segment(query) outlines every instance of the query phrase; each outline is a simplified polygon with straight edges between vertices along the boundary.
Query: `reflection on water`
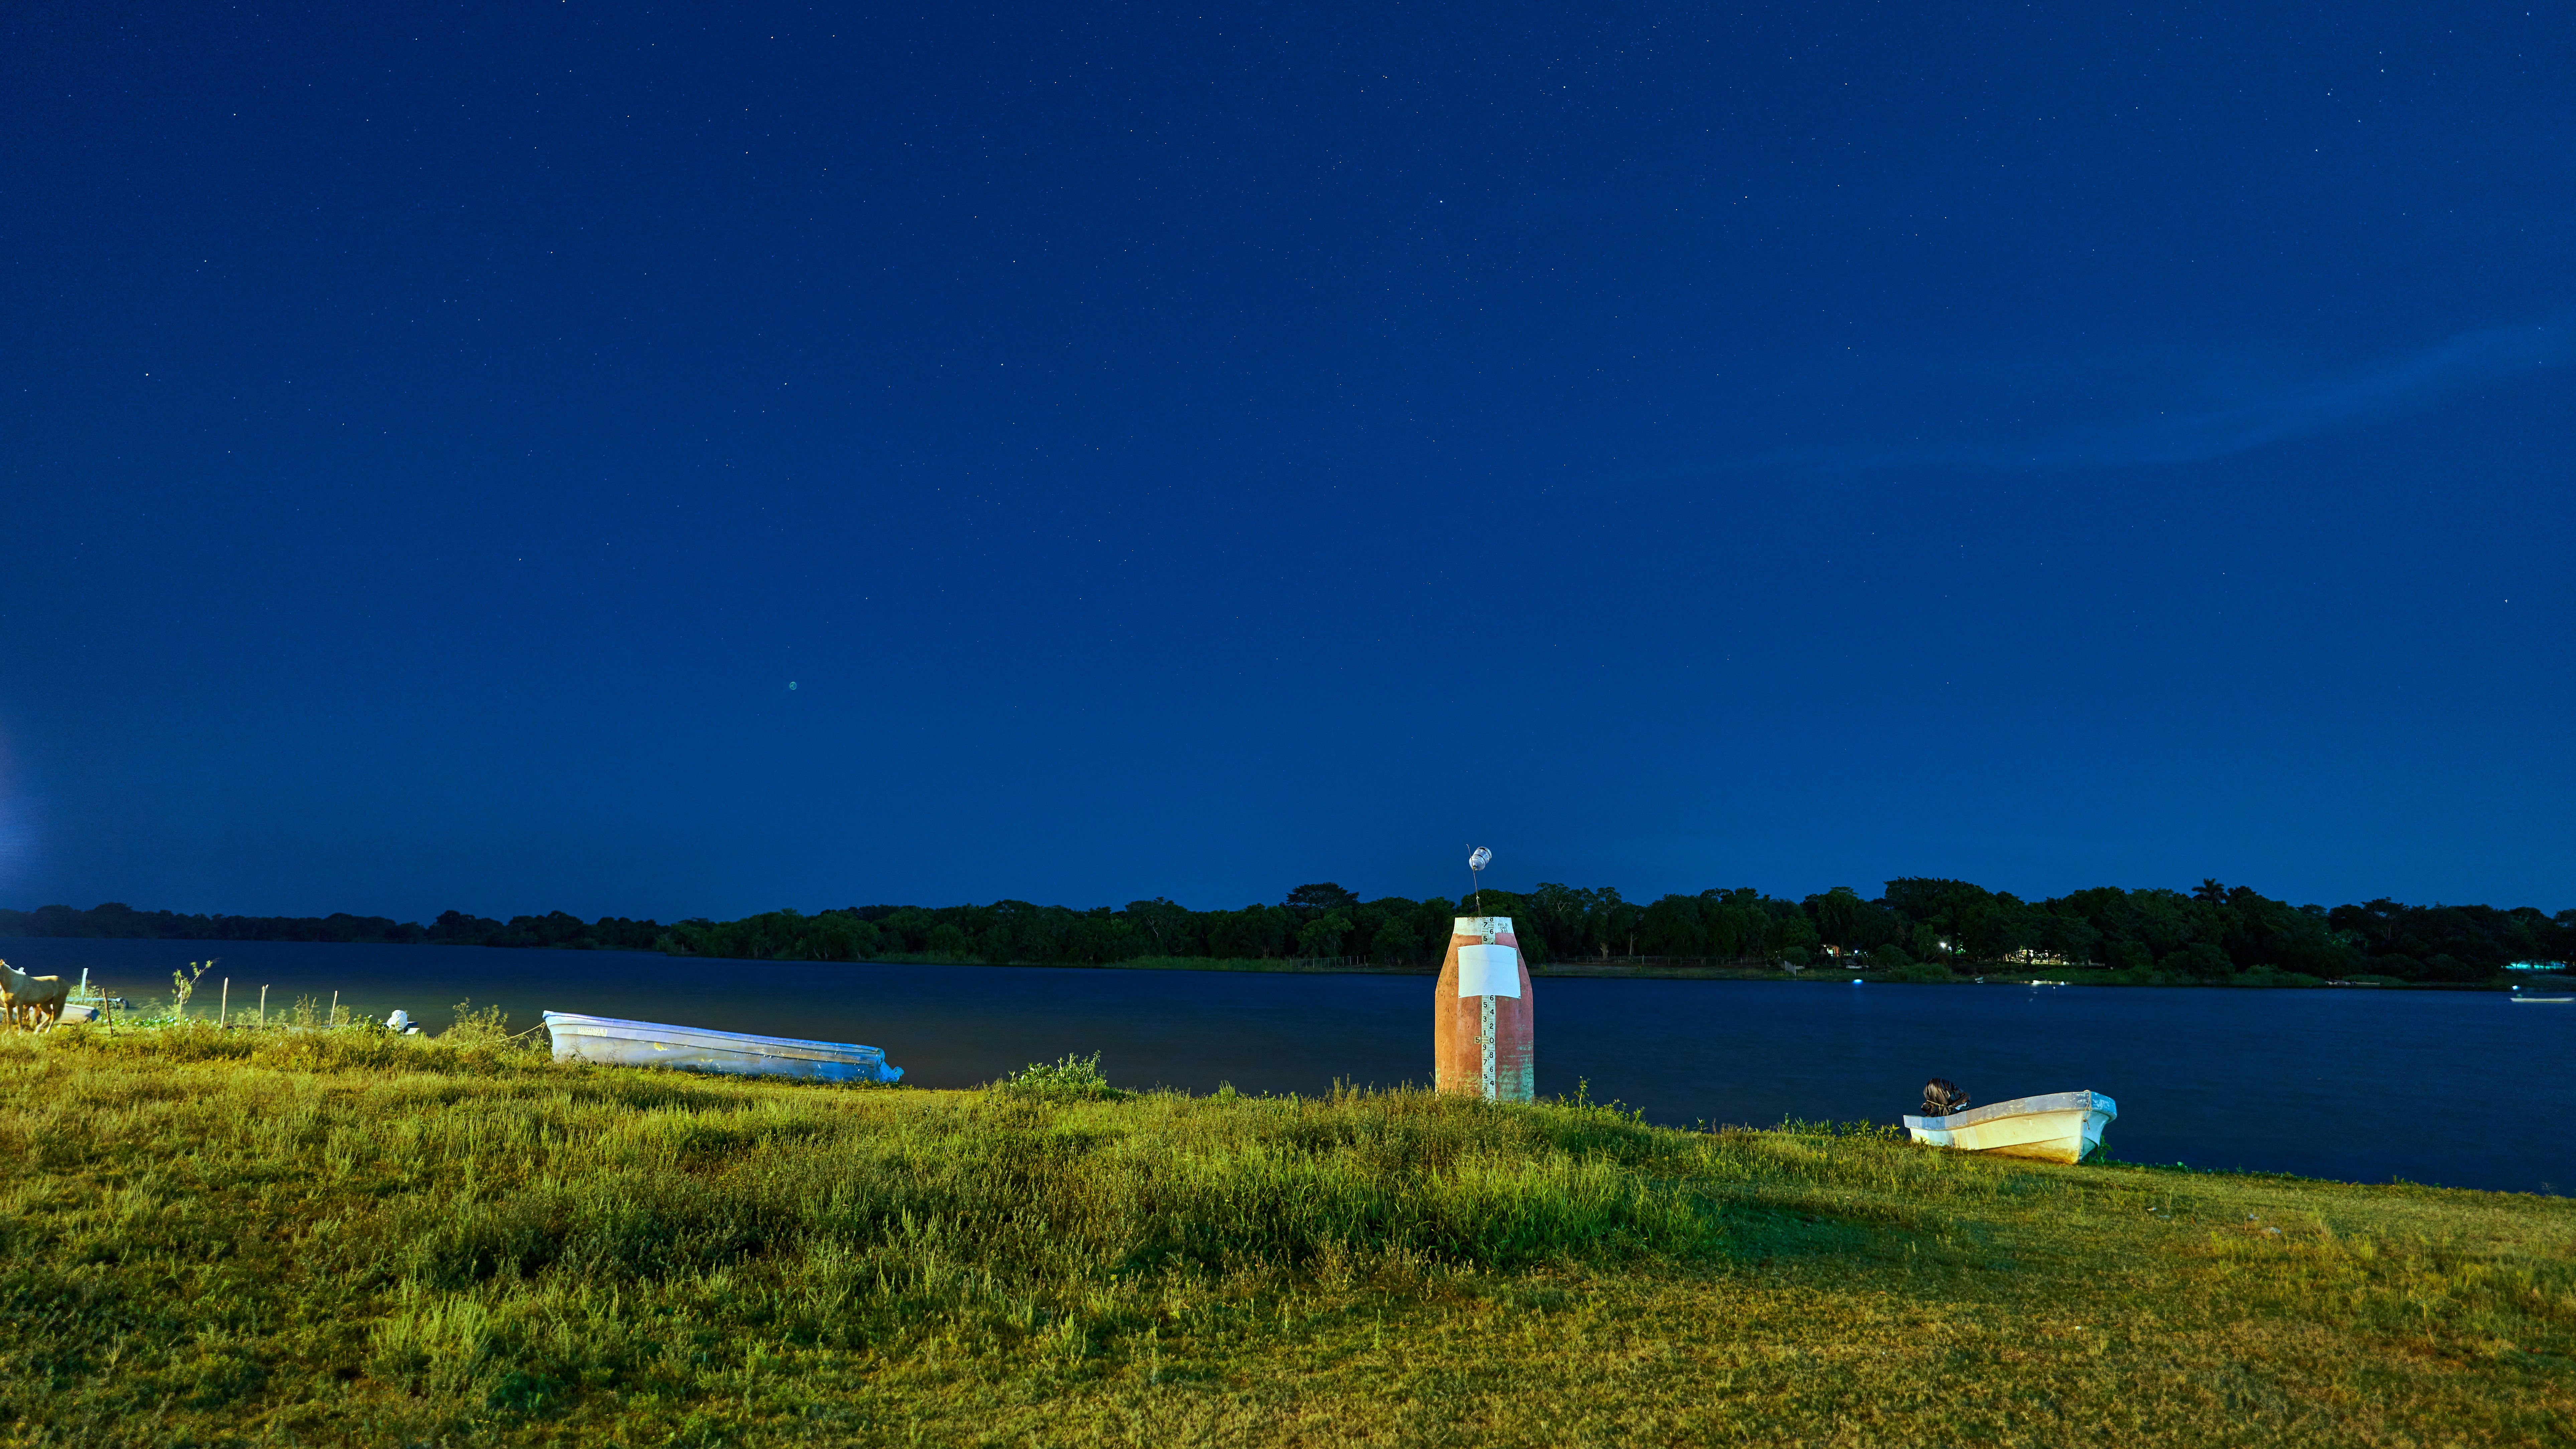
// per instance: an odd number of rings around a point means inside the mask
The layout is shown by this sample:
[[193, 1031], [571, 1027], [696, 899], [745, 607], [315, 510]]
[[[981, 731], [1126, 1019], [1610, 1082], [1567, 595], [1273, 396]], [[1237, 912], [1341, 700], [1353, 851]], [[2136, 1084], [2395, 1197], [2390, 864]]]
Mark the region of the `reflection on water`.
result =
[[[2121, 1103], [2105, 1144], [2121, 1159], [2559, 1193], [2576, 1186], [2576, 1008], [2519, 1007], [2485, 993], [2191, 989], [1853, 986], [1841, 983], [1542, 980], [1535, 983], [1539, 1092], [1622, 1101], [1669, 1125], [1776, 1122], [1783, 1117], [1891, 1120], [1914, 1108], [1927, 1077], [1948, 1076], [1981, 1102], [2089, 1087]], [[0, 955], [23, 970], [76, 976], [83, 967], [130, 998], [167, 996], [170, 971], [187, 960], [217, 957], [196, 1001], [211, 1012], [221, 977], [231, 978], [236, 1013], [267, 983], [272, 1014], [306, 995], [380, 1016], [398, 1006], [437, 1031], [460, 1000], [502, 1005], [522, 1027], [547, 1008], [878, 1045], [915, 1086], [970, 1086], [1034, 1060], [1095, 1052], [1119, 1085], [1316, 1093], [1338, 1081], [1385, 1086], [1429, 1077], [1431, 979], [1021, 968], [826, 965], [677, 959], [648, 954], [441, 947], [0, 939]]]

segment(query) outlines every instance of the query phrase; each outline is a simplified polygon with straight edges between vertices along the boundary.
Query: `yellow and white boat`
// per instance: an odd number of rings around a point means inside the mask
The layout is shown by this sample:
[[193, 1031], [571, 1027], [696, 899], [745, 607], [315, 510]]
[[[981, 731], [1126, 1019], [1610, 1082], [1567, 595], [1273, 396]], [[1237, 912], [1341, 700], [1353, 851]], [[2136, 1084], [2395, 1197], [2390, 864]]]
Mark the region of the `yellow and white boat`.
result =
[[1905, 1116], [1902, 1120], [1916, 1142], [1947, 1148], [2073, 1164], [2098, 1149], [2104, 1126], [2118, 1114], [2114, 1100], [2097, 1092], [2085, 1090], [2010, 1100], [1938, 1117]]

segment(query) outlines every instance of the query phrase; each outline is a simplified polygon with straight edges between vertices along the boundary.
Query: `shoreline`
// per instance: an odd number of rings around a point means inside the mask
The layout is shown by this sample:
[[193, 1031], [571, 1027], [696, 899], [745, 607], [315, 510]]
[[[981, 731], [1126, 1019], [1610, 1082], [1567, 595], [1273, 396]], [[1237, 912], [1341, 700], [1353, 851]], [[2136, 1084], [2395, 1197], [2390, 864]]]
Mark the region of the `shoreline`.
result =
[[[1981, 971], [1932, 976], [1921, 964], [1898, 968], [1810, 965], [1793, 972], [1756, 963], [1712, 962], [1699, 963], [1651, 962], [1628, 965], [1613, 957], [1611, 963], [1529, 963], [1532, 979], [1689, 980], [1980, 986], [2085, 986], [2302, 990], [2317, 989], [2478, 992], [2507, 995], [2520, 985], [2576, 990], [2576, 975], [2541, 975], [2484, 982], [2412, 982], [2389, 978], [2332, 981], [2286, 973], [2248, 973], [2208, 981], [2168, 974], [2006, 963]], [[988, 960], [916, 954], [837, 963], [851, 965], [940, 965], [1019, 969], [1186, 971], [1238, 974], [1350, 975], [1437, 977], [1438, 967], [1361, 964], [1319, 964], [1280, 958], [1145, 957], [1113, 962], [1087, 963]], [[712, 961], [744, 958], [686, 956], [673, 958]]]
[[[2314, 989], [2465, 992], [2510, 995], [2518, 988], [2540, 988], [2553, 995], [2576, 994], [2576, 973], [2515, 972], [2478, 982], [2407, 981], [2389, 976], [2330, 980], [2263, 969], [2208, 980], [2155, 970], [2133, 971], [2007, 962], [1952, 969], [1925, 962], [1892, 967], [1826, 962], [1789, 970], [1764, 962], [1612, 957], [1604, 961], [1529, 963], [1533, 979], [1748, 981], [1965, 986], [2076, 986], [2137, 988]], [[1108, 962], [1005, 961], [931, 953], [885, 953], [857, 960], [795, 959], [780, 964], [853, 967], [927, 965], [1013, 969], [1187, 971], [1230, 974], [1402, 976], [1437, 978], [1438, 966], [1292, 958], [1140, 957]], [[736, 963], [769, 963], [779, 958], [700, 955], [645, 948], [476, 946], [472, 949], [508, 952], [647, 955], [670, 960]], [[260, 941], [262, 945], [381, 946], [399, 949], [425, 943]], [[139, 938], [172, 948], [237, 946], [240, 941]], [[98, 937], [0, 937], [0, 942], [102, 941], [138, 939]]]

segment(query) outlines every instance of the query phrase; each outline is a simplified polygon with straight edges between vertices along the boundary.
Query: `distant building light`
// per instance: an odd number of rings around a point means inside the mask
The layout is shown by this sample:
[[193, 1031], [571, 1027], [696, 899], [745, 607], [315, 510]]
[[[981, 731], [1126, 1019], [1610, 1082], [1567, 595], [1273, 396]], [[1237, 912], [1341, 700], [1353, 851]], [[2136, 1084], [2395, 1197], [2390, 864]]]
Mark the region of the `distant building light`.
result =
[[2520, 971], [2544, 971], [2553, 972], [2565, 969], [2566, 962], [2512, 962], [2506, 969]]

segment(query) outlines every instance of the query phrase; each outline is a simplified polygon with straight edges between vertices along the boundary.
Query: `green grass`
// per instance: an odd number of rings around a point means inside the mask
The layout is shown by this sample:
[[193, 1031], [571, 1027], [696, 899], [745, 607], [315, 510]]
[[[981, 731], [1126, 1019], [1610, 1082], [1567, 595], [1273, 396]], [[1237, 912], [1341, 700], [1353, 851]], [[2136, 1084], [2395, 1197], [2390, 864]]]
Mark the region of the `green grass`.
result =
[[0, 1191], [0, 1443], [101, 1444], [2525, 1444], [2576, 1442], [2576, 1206], [2562, 1199], [2101, 1166], [2062, 1169], [1917, 1150], [1869, 1130], [1669, 1132], [1581, 1102], [1502, 1108], [1399, 1092], [1293, 1099], [1117, 1093], [1075, 1057], [980, 1092], [839, 1089], [552, 1065], [483, 1018], [434, 1041], [364, 1032], [74, 1031], [0, 1039]]

